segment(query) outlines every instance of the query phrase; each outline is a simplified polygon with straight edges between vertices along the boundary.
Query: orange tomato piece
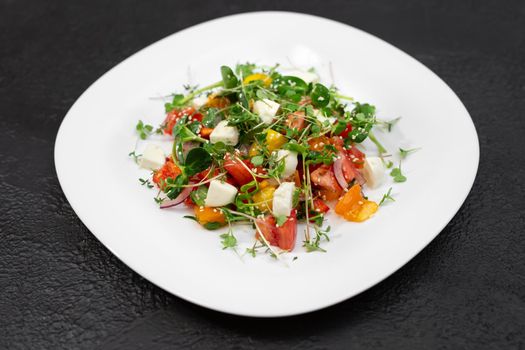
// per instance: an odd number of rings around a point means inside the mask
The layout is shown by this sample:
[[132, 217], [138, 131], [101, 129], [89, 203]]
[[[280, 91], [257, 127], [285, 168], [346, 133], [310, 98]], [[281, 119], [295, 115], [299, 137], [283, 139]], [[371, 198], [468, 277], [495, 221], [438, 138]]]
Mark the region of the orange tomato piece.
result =
[[213, 128], [203, 127], [202, 127], [199, 134], [200, 134], [200, 136], [206, 139], [210, 139], [209, 138], [214, 129]]
[[328, 137], [324, 136], [319, 136], [321, 137], [316, 137], [309, 140], [308, 141], [309, 147], [310, 145], [310, 150], [317, 151], [321, 152], [324, 148], [325, 145], [327, 145], [331, 144], [330, 140]]
[[342, 216], [349, 221], [361, 222], [366, 220], [372, 216], [377, 210], [378, 206], [375, 202], [364, 199], [361, 193], [361, 185], [356, 184], [349, 189], [349, 191], [337, 202], [335, 209], [336, 213]]
[[[210, 207], [205, 207], [195, 206], [194, 209], [195, 216], [198, 222], [207, 229], [211, 229], [220, 227], [226, 225], [226, 218], [222, 211], [218, 209]], [[212, 227], [215, 225], [216, 227]]]

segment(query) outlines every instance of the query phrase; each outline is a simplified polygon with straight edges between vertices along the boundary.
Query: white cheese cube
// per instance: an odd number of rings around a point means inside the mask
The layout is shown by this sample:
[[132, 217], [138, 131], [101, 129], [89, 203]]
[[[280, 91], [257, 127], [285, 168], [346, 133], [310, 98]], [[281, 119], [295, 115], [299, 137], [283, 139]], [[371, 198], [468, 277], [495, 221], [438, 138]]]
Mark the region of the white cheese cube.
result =
[[198, 110], [199, 109], [204, 106], [207, 102], [208, 101], [208, 97], [206, 96], [202, 96], [194, 98], [192, 103], [194, 108]]
[[223, 142], [224, 144], [233, 146], [237, 144], [239, 139], [239, 132], [237, 128], [233, 126], [227, 126], [228, 122], [225, 120], [219, 122], [210, 135], [210, 142], [214, 144], [219, 142]]
[[272, 202], [273, 212], [274, 216], [279, 216], [283, 215], [287, 217], [290, 213], [293, 208], [293, 196], [295, 189], [295, 184], [292, 182], [283, 182], [275, 191], [273, 195], [273, 204]]
[[325, 125], [325, 122], [328, 122], [328, 125], [332, 125], [337, 119], [337, 118], [332, 116], [330, 117], [326, 117], [320, 110], [316, 109], [315, 109], [313, 113], [316, 118], [321, 124]]
[[305, 71], [295, 70], [293, 71], [287, 72], [286, 75], [293, 76], [301, 79], [307, 83], [307, 84], [311, 83], [315, 83], [319, 82], [319, 77], [316, 73]]
[[254, 103], [253, 108], [253, 112], [258, 115], [263, 123], [267, 124], [271, 124], [279, 109], [280, 104], [268, 99], [262, 99], [264, 100], [259, 100]]
[[385, 174], [385, 166], [381, 158], [377, 157], [366, 157], [363, 168], [363, 174], [366, 180], [366, 185], [372, 188], [376, 188], [382, 184], [384, 180]]
[[205, 206], [210, 207], [218, 207], [226, 205], [233, 202], [237, 193], [237, 188], [225, 182], [221, 182], [220, 180], [211, 180], [210, 184], [205, 202]]
[[282, 178], [286, 178], [294, 174], [298, 164], [298, 153], [296, 152], [291, 151], [287, 150], [278, 150], [277, 153], [277, 159], [278, 161], [284, 158], [284, 170], [281, 176]]
[[151, 170], [156, 170], [160, 168], [164, 165], [165, 161], [165, 156], [163, 151], [158, 145], [149, 144], [145, 149], [142, 155], [138, 160], [139, 165], [143, 168]]

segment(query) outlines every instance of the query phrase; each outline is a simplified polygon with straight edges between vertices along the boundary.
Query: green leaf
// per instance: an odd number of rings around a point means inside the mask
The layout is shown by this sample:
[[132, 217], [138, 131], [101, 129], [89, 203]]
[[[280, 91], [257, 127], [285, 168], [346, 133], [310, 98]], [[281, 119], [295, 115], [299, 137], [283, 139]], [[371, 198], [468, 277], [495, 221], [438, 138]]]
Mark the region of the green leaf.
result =
[[188, 183], [188, 177], [184, 174], [179, 174], [175, 179], [171, 178], [167, 178], [165, 181], [164, 192], [165, 192], [167, 197], [171, 199], [175, 199], [180, 193], [182, 190], [182, 186], [187, 185]]
[[177, 94], [173, 95], [172, 103], [166, 103], [165, 105], [165, 109], [166, 113], [170, 112], [176, 108], [184, 105], [184, 95], [180, 94]]
[[304, 242], [304, 247], [306, 248], [307, 252], [313, 252], [315, 251], [326, 252], [326, 250], [322, 248], [317, 244], [308, 242]]
[[302, 154], [307, 152], [309, 148], [307, 145], [297, 143], [297, 141], [293, 140], [291, 140], [291, 141], [284, 145], [283, 144], [283, 149], [284, 149], [296, 152]]
[[294, 102], [298, 102], [306, 93], [308, 89], [308, 85], [301, 79], [297, 77], [291, 76], [281, 76], [272, 81], [272, 89], [276, 90], [279, 95]]
[[210, 167], [212, 162], [211, 155], [203, 148], [199, 147], [193, 149], [188, 152], [184, 166], [184, 171], [187, 176], [190, 177]]
[[407, 150], [400, 148], [399, 149], [400, 155], [402, 159], [406, 158], [408, 155], [417, 151], [421, 149], [419, 148], [407, 149]]
[[226, 66], [221, 66], [221, 74], [225, 89], [230, 89], [235, 88], [238, 84], [239, 86], [239, 81], [237, 77], [235, 75], [230, 67]]
[[284, 215], [280, 215], [275, 217], [276, 221], [276, 225], [279, 226], [280, 226], [284, 225], [287, 220], [287, 217]]
[[207, 197], [208, 187], [204, 186], [199, 186], [198, 188], [190, 193], [190, 196], [192, 200], [196, 205], [200, 206], [204, 206], [206, 197]]
[[237, 239], [233, 235], [229, 233], [224, 233], [226, 234], [221, 234], [220, 236], [222, 239], [221, 243], [223, 244], [223, 249], [231, 248], [235, 248], [237, 244]]
[[402, 174], [400, 166], [396, 168], [393, 168], [390, 174], [392, 176], [394, 181], [400, 183], [404, 182], [408, 179]]
[[140, 138], [144, 140], [145, 139], [151, 134], [152, 134], [153, 128], [153, 126], [146, 124], [145, 124], [140, 120], [139, 120], [136, 126], [136, 130], [139, 135]]
[[246, 248], [246, 253], [250, 254], [254, 259], [256, 257], [257, 251], [255, 247], [251, 248]]
[[338, 135], [342, 133], [345, 130], [347, 126], [347, 123], [348, 122], [339, 120], [335, 125], [332, 130], [332, 132], [334, 135]]
[[318, 83], [316, 83], [313, 88], [311, 95], [312, 103], [315, 107], [320, 108], [326, 107], [329, 104], [330, 100], [330, 90], [323, 85]]
[[380, 206], [384, 204], [385, 202], [389, 200], [391, 201], [395, 201], [391, 194], [392, 188], [389, 188], [389, 190], [383, 196], [381, 200], [378, 205]]
[[264, 157], [262, 155], [258, 155], [251, 158], [251, 162], [254, 166], [258, 166], [262, 165], [264, 161]]
[[215, 230], [223, 226], [223, 224], [216, 222], [209, 222], [205, 224], [202, 226], [208, 230]]
[[236, 74], [241, 76], [244, 78], [248, 76], [249, 75], [253, 74], [254, 69], [258, 68], [257, 67], [256, 65], [252, 63], [247, 62], [243, 64], [237, 64], [235, 68], [235, 70]]
[[149, 179], [147, 179], [139, 178], [139, 182], [140, 182], [142, 186], [146, 186], [146, 187], [151, 189], [152, 188], [154, 187], [151, 183]]
[[205, 127], [212, 128], [216, 126], [218, 117], [218, 109], [214, 108], [209, 108], [206, 112], [206, 114], [203, 118], [202, 123]]

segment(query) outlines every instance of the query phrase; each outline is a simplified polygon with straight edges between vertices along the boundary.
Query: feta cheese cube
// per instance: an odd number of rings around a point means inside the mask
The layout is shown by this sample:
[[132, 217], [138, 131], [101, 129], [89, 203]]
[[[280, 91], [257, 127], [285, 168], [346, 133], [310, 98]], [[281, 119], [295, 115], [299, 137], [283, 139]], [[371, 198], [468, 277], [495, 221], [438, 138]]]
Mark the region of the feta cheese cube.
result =
[[372, 188], [376, 188], [382, 184], [384, 180], [385, 174], [385, 167], [381, 158], [377, 157], [366, 157], [363, 168], [363, 174], [366, 180], [366, 185]]
[[292, 182], [283, 182], [275, 191], [273, 197], [273, 204], [272, 202], [273, 212], [274, 216], [279, 216], [283, 215], [288, 217], [293, 209], [293, 197], [295, 189], [295, 184]]
[[208, 97], [206, 96], [202, 96], [194, 98], [192, 103], [194, 108], [198, 110], [199, 109], [204, 106], [207, 102], [208, 101]]
[[296, 152], [291, 151], [287, 150], [278, 150], [277, 153], [277, 159], [278, 161], [284, 158], [284, 170], [282, 174], [281, 175], [282, 178], [286, 178], [294, 174], [298, 164], [298, 153]]
[[262, 99], [264, 100], [259, 100], [254, 103], [253, 108], [253, 112], [258, 115], [263, 123], [267, 124], [271, 124], [279, 109], [280, 106], [281, 105], [269, 99]]
[[294, 70], [293, 71], [287, 72], [286, 75], [293, 76], [301, 79], [307, 83], [307, 84], [311, 83], [315, 83], [319, 82], [319, 76], [315, 73], [306, 71]]
[[237, 144], [239, 139], [239, 132], [237, 128], [233, 126], [227, 126], [228, 122], [225, 120], [219, 122], [210, 135], [210, 142], [214, 144], [219, 142], [223, 142], [224, 144], [233, 146]]
[[146, 169], [152, 170], [156, 170], [162, 167], [165, 162], [165, 156], [163, 151], [158, 145], [148, 144], [144, 151], [142, 155], [138, 160], [139, 166]]
[[218, 207], [223, 206], [229, 204], [233, 202], [237, 193], [237, 188], [225, 182], [221, 182], [220, 180], [211, 180], [210, 184], [205, 202], [205, 206], [210, 207]]

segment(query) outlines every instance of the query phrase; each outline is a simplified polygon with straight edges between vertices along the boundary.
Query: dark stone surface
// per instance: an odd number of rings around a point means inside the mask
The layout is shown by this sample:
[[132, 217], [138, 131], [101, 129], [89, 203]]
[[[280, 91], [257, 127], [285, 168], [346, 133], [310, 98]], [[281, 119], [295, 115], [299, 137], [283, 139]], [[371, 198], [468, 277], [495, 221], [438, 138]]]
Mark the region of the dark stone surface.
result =
[[[226, 3], [197, 1], [20, 1], [0, 0], [0, 257], [0, 348], [106, 348], [110, 349], [203, 348], [251, 348], [266, 347], [274, 349], [365, 348], [513, 349], [525, 347], [525, 186], [525, 3], [521, 1], [492, 2], [392, 1], [260, 1], [254, 4], [239, 0]], [[460, 97], [471, 114], [479, 134], [481, 149], [480, 169], [470, 196], [453, 220], [427, 248], [397, 273], [363, 294], [326, 310], [297, 317], [273, 320], [248, 319], [221, 314], [194, 306], [151, 285], [120, 262], [90, 234], [71, 209], [57, 182], [53, 161], [54, 139], [61, 120], [76, 98], [98, 77], [132, 53], [161, 38], [194, 24], [226, 14], [265, 9], [282, 9], [312, 13], [348, 23], [383, 38], [417, 58], [444, 79]], [[200, 54], [195, 48], [187, 48], [188, 54]]]

